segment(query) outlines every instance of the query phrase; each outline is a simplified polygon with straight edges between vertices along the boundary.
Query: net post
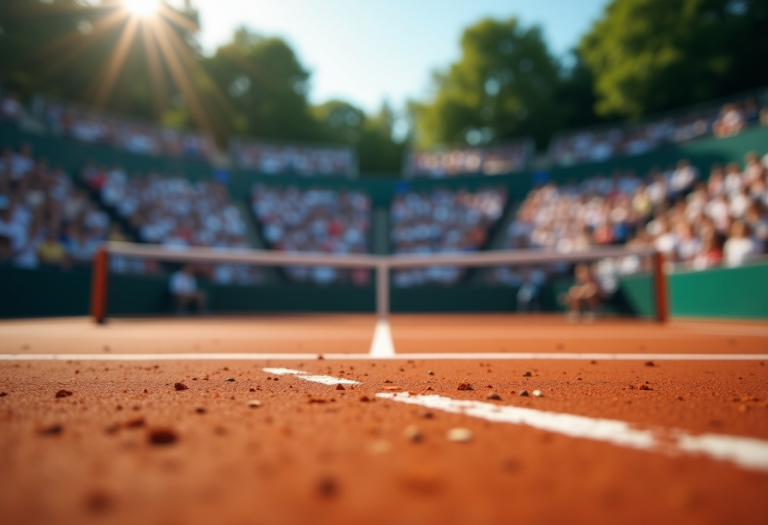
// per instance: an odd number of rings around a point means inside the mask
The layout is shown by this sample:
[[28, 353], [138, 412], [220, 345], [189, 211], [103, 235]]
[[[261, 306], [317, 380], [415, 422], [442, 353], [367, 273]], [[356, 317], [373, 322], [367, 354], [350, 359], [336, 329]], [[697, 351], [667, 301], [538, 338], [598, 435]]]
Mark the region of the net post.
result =
[[661, 252], [655, 252], [653, 261], [655, 289], [656, 309], [656, 318], [659, 323], [665, 323], [668, 319], [667, 279], [664, 270], [665, 261], [664, 256]]
[[389, 266], [385, 263], [379, 263], [376, 267], [376, 295], [377, 315], [379, 319], [387, 319], [389, 315]]
[[109, 255], [105, 248], [101, 247], [97, 252], [94, 261], [92, 273], [91, 301], [90, 308], [90, 313], [94, 322], [98, 324], [103, 324], [106, 322], [107, 310], [108, 276]]

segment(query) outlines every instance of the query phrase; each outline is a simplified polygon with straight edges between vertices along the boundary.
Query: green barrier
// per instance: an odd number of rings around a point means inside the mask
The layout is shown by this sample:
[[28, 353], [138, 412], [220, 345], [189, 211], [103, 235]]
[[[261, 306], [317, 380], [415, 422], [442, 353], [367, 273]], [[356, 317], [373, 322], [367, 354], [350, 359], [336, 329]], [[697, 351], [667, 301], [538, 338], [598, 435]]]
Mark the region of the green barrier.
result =
[[720, 268], [699, 272], [679, 272], [670, 276], [671, 310], [674, 316], [683, 317], [731, 318], [748, 319], [768, 319], [768, 261], [737, 268]]

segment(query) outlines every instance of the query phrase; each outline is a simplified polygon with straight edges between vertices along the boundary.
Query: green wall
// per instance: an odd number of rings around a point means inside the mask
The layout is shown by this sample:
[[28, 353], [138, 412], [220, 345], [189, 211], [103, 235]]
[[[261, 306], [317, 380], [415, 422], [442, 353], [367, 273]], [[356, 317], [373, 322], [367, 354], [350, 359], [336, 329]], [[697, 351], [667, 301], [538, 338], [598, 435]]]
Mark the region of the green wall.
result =
[[671, 310], [674, 316], [686, 317], [738, 318], [747, 319], [768, 319], [768, 261], [738, 268], [723, 268], [713, 269], [703, 272], [678, 272], [671, 277]]

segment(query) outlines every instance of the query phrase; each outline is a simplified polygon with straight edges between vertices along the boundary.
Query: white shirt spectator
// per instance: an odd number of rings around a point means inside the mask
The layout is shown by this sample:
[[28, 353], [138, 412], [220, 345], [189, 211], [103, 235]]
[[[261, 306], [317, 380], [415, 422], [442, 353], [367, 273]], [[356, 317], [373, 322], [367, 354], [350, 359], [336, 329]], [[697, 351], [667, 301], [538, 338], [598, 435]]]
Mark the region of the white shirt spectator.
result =
[[184, 296], [193, 295], [197, 290], [197, 284], [194, 275], [185, 272], [181, 270], [173, 273], [170, 280], [169, 288], [171, 293], [176, 296]]
[[670, 189], [675, 193], [679, 193], [691, 188], [698, 178], [697, 170], [692, 165], [684, 165], [675, 170], [672, 175], [670, 182]]
[[729, 238], [724, 245], [724, 260], [726, 265], [730, 267], [740, 266], [747, 260], [748, 256], [755, 253], [755, 244], [753, 240], [749, 238]]

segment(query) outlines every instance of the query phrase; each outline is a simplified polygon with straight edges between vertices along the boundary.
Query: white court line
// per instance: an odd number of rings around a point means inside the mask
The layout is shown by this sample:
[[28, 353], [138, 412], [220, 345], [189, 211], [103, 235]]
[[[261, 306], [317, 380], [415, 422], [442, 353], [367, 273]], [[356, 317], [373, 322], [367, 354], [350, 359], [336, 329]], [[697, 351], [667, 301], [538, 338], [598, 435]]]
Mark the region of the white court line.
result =
[[746, 469], [768, 471], [768, 441], [733, 436], [710, 434], [692, 435], [678, 429], [639, 429], [623, 421], [603, 419], [510, 406], [502, 406], [470, 400], [457, 400], [437, 395], [411, 395], [407, 393], [377, 393], [377, 397], [390, 400], [483, 419], [487, 421], [523, 425], [576, 438], [589, 439], [635, 449], [660, 452], [675, 455], [680, 453], [699, 454], [718, 460], [730, 461]]
[[703, 354], [585, 353], [404, 353], [387, 356], [374, 355], [361, 353], [333, 353], [329, 354], [305, 353], [127, 353], [83, 354], [17, 354], [0, 354], [0, 361], [181, 361], [208, 360], [232, 361], [299, 360], [317, 360], [320, 356], [328, 360], [420, 360], [424, 361], [437, 360], [588, 360], [621, 361], [768, 361], [768, 354]]
[[284, 368], [264, 368], [263, 371], [274, 375], [294, 375], [299, 378], [307, 381], [319, 383], [327, 385], [346, 384], [360, 384], [360, 382], [352, 380], [322, 375], [311, 375], [306, 372]]
[[390, 327], [389, 321], [383, 317], [377, 320], [369, 355], [373, 357], [388, 358], [395, 356], [395, 350]]

